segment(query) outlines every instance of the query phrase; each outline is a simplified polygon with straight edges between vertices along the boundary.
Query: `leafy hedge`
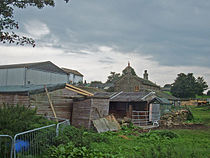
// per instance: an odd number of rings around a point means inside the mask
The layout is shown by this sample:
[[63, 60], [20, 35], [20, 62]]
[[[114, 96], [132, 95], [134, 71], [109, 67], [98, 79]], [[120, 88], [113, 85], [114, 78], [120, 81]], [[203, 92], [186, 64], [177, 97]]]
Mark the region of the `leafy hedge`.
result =
[[36, 115], [36, 109], [31, 109], [27, 107], [21, 106], [20, 105], [14, 106], [4, 105], [4, 106], [0, 108], [0, 134], [5, 134], [13, 136], [18, 133], [32, 129], [40, 127], [51, 124], [53, 122], [48, 120], [42, 116], [40, 116]]

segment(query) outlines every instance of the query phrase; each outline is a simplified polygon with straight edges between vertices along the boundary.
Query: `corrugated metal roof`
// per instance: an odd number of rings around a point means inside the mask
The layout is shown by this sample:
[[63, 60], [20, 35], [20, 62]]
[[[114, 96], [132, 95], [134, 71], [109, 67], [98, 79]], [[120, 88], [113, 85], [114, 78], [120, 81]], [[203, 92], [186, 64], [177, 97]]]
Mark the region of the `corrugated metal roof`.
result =
[[67, 73], [60, 68], [51, 62], [49, 61], [44, 61], [46, 62], [41, 62], [29, 63], [17, 64], [5, 65], [1, 65], [0, 68], [1, 69], [19, 68], [26, 68], [30, 69], [43, 70], [49, 72], [54, 72], [64, 74], [65, 74]]
[[108, 97], [110, 98], [119, 92], [98, 92], [93, 95], [96, 97], [106, 97], [107, 98]]
[[76, 70], [64, 68], [60, 68], [63, 70], [68, 74], [72, 73], [73, 74], [80, 76], [84, 77], [83, 76], [81, 73]]
[[168, 99], [164, 98], [156, 97], [155, 100], [157, 100], [160, 104], [171, 105], [170, 101]]
[[120, 92], [118, 96], [117, 94], [109, 101], [116, 102], [132, 102], [145, 101], [141, 99], [143, 98], [143, 97], [149, 94], [148, 92]]
[[[29, 85], [25, 86], [0, 86], [0, 93], [18, 93], [35, 94], [45, 92], [45, 90], [44, 85]], [[52, 91], [59, 89], [65, 88], [66, 84], [65, 83], [63, 84], [50, 84], [46, 85], [47, 88], [49, 92]]]

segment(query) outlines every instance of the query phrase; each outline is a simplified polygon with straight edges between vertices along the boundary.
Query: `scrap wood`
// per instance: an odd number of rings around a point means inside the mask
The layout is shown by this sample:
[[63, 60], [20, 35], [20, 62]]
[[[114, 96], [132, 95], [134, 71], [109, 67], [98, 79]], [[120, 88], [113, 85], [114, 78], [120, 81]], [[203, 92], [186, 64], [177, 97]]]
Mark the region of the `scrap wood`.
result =
[[110, 131], [115, 131], [120, 130], [120, 128], [119, 123], [115, 120], [117, 119], [112, 119], [115, 117], [113, 116], [108, 115], [108, 116], [94, 120], [92, 120], [94, 127], [97, 129], [98, 133]]
[[118, 129], [121, 129], [121, 126], [120, 125], [113, 114], [106, 116], [106, 119], [113, 122], [117, 125]]
[[82, 95], [89, 96], [93, 96], [94, 94], [82, 89], [81, 89], [69, 84], [68, 85], [67, 83], [65, 88], [69, 90], [71, 90], [78, 93]]

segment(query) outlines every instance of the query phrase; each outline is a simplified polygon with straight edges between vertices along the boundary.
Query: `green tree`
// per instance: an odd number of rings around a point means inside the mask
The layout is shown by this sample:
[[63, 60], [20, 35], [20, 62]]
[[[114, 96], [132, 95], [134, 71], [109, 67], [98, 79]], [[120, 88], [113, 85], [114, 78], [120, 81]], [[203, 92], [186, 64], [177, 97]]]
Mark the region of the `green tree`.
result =
[[112, 72], [110, 72], [110, 75], [109, 75], [107, 80], [106, 83], [112, 83], [116, 81], [121, 77], [120, 73]]
[[[20, 36], [18, 35], [14, 32], [11, 30], [17, 29], [19, 28], [18, 23], [14, 18], [14, 8], [16, 7], [22, 9], [27, 8], [25, 7], [31, 6], [36, 7], [40, 9], [46, 6], [53, 6], [55, 5], [54, 0], [0, 0], [0, 42], [3, 43], [15, 43], [19, 45], [31, 44], [31, 45], [35, 46], [35, 41], [31, 38], [26, 37], [24, 36]], [[64, 0], [67, 2], [70, 0]]]
[[208, 90], [207, 95], [208, 96], [210, 96], [210, 90]]
[[188, 73], [187, 75], [183, 73], [180, 73], [173, 84], [172, 83], [171, 92], [172, 94], [177, 97], [184, 98], [192, 98], [196, 96], [196, 94], [200, 95], [204, 93], [202, 92], [208, 88], [208, 87], [206, 83], [203, 78], [204, 77], [199, 77], [196, 79], [193, 75], [193, 73]]
[[207, 84], [204, 80], [203, 77], [198, 77], [196, 81], [196, 85], [197, 83], [196, 88], [196, 94], [201, 95], [203, 95], [203, 92], [208, 89], [208, 85]]
[[103, 83], [100, 81], [91, 81], [90, 86], [90, 87], [101, 88], [103, 87]]

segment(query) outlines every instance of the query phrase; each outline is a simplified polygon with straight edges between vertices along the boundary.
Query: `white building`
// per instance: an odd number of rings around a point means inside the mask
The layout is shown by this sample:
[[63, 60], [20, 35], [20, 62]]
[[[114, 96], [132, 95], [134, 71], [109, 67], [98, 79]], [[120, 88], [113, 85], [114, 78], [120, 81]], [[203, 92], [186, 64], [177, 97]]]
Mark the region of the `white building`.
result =
[[82, 84], [83, 82], [83, 75], [79, 72], [76, 70], [75, 70], [64, 68], [61, 69], [64, 70], [68, 75], [69, 84], [70, 83], [74, 84], [75, 83], [76, 84], [81, 82]]
[[18, 86], [35, 85], [54, 84], [64, 83], [68, 83], [68, 77], [67, 73], [57, 66], [51, 62], [49, 60], [45, 62], [30, 63], [22, 64], [4, 65], [0, 66], [0, 86]]

